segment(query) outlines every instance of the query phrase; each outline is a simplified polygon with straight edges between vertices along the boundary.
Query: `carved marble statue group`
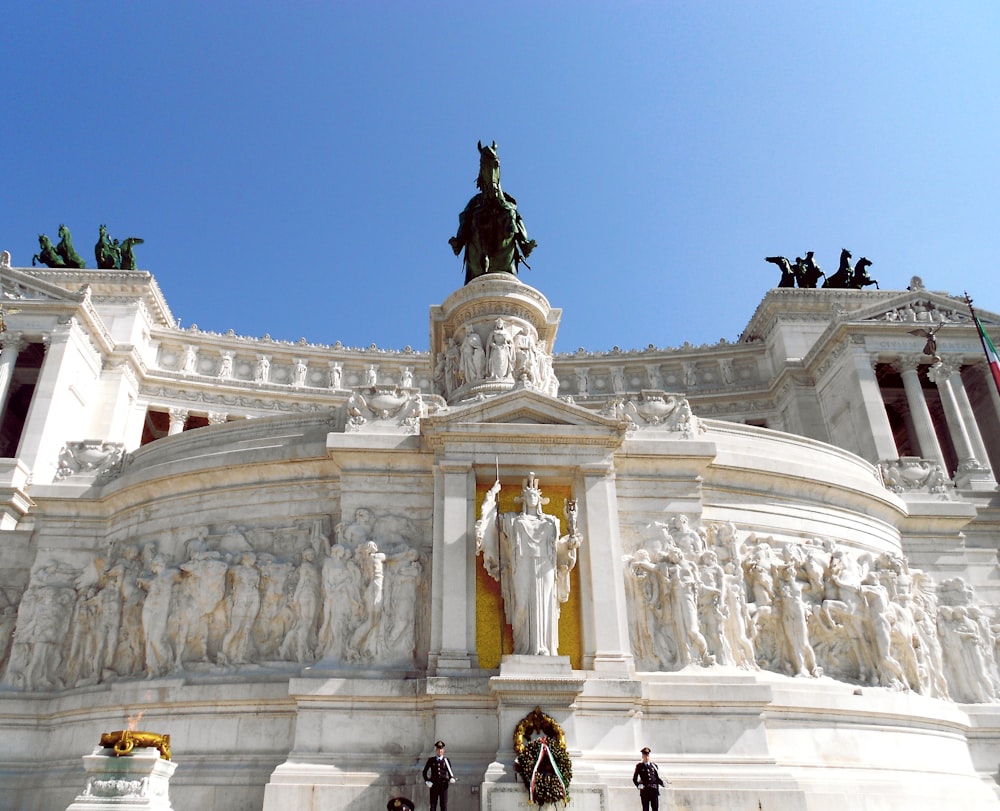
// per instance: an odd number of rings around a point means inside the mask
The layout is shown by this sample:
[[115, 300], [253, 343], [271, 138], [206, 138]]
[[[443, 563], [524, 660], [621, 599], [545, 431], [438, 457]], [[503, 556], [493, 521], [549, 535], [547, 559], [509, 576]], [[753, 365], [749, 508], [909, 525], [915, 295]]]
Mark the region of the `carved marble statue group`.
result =
[[918, 692], [932, 697], [965, 702], [993, 702], [1000, 696], [1000, 674], [997, 664], [998, 631], [977, 605], [973, 588], [958, 577], [936, 585], [926, 573], [909, 567], [902, 555], [861, 553], [824, 538], [781, 542], [751, 533], [742, 539], [732, 523], [711, 524], [695, 532], [684, 514], [676, 514], [667, 522], [655, 522], [640, 529], [627, 564], [631, 635], [637, 662], [642, 668], [674, 670], [690, 665], [724, 665], [769, 670], [793, 676], [828, 676], [844, 681]]
[[559, 383], [552, 366], [552, 358], [545, 341], [540, 341], [534, 328], [529, 325], [522, 326], [498, 318], [486, 324], [466, 324], [446, 339], [444, 352], [438, 352], [433, 378], [436, 393], [448, 399], [457, 391], [480, 382], [518, 382], [552, 396], [557, 396]]
[[868, 268], [873, 262], [863, 257], [853, 266], [849, 263], [852, 256], [850, 251], [842, 249], [838, 271], [834, 275], [826, 276], [815, 261], [813, 251], [808, 251], [804, 257], [797, 257], [793, 263], [783, 256], [766, 257], [765, 261], [778, 266], [781, 271], [781, 276], [777, 287], [817, 288], [820, 278], [824, 279], [822, 287], [837, 289], [862, 289], [873, 284], [878, 290], [878, 282], [869, 275]]
[[[122, 241], [109, 238], [106, 225], [99, 226], [99, 239], [95, 246], [95, 256], [98, 269], [115, 269], [136, 270], [137, 266], [134, 251], [135, 246], [145, 241], [139, 237], [129, 237]], [[69, 229], [62, 223], [58, 228], [59, 242], [53, 246], [49, 237], [42, 233], [38, 236], [40, 251], [32, 257], [32, 265], [39, 263], [51, 268], [86, 268], [85, 262], [75, 250]]]
[[417, 605], [424, 586], [418, 531], [408, 519], [359, 507], [353, 520], [336, 525], [334, 543], [328, 542], [323, 519], [306, 520], [287, 528], [224, 526], [212, 532], [203, 527], [171, 554], [157, 541], [123, 542], [82, 570], [62, 561], [52, 560], [34, 570], [4, 639], [10, 643], [0, 649], [4, 685], [23, 690], [42, 690], [89, 685], [118, 678], [155, 677], [183, 671], [325, 661], [336, 667], [374, 662], [413, 664], [419, 624]]

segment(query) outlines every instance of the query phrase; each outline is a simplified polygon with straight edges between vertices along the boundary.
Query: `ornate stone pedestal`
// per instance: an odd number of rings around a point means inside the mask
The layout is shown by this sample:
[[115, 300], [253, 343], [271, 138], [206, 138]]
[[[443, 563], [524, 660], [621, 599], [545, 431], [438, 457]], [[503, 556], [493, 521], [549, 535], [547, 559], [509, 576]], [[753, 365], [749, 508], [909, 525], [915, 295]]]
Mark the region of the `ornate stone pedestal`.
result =
[[117, 756], [111, 754], [111, 750], [98, 746], [92, 754], [83, 757], [87, 778], [84, 791], [68, 806], [67, 811], [136, 811], [142, 810], [172, 811], [168, 790], [169, 780], [178, 764], [161, 758], [156, 748], [136, 748], [129, 755]]
[[562, 310], [552, 307], [542, 294], [510, 273], [489, 273], [474, 280], [454, 293], [441, 305], [431, 309], [431, 355], [434, 362], [434, 390], [452, 404], [505, 393], [519, 385], [539, 390], [554, 396], [558, 393], [558, 382], [552, 370], [552, 350]]

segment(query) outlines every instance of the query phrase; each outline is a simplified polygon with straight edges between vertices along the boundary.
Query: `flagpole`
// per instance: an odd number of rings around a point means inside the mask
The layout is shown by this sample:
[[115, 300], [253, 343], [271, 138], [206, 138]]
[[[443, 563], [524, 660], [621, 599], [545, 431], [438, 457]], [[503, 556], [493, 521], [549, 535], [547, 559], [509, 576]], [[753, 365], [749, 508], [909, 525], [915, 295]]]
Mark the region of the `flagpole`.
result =
[[972, 305], [972, 300], [966, 291], [964, 295], [967, 305], [973, 318], [985, 357], [998, 394], [1000, 396], [1000, 357], [998, 357], [996, 349], [986, 333]]

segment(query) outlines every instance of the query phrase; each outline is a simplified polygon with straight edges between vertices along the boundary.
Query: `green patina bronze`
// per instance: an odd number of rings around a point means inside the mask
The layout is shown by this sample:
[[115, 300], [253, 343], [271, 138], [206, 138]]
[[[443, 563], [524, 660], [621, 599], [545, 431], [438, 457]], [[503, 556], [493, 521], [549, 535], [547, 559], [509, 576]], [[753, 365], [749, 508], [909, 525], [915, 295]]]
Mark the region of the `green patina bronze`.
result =
[[40, 234], [38, 238], [40, 249], [39, 253], [32, 255], [32, 265], [34, 266], [39, 262], [51, 268], [65, 268], [66, 264], [54, 247], [46, 234]]
[[132, 270], [137, 270], [137, 265], [133, 249], [135, 245], [141, 244], [145, 241], [142, 238], [130, 237], [124, 240], [121, 244], [121, 269]]
[[473, 197], [459, 216], [459, 227], [456, 235], [448, 240], [456, 256], [464, 249], [463, 265], [466, 273], [465, 284], [487, 273], [517, 273], [521, 263], [530, 268], [525, 261], [537, 244], [534, 240], [529, 240], [514, 197], [503, 192], [500, 183], [500, 166], [495, 140], [491, 146], [485, 147], [479, 142], [480, 168], [476, 184], [481, 191]]
[[99, 239], [95, 246], [95, 252], [98, 268], [103, 269], [117, 269], [136, 270], [137, 266], [133, 249], [135, 245], [142, 244], [145, 240], [131, 236], [122, 242], [116, 239], [110, 240], [106, 225], [101, 225], [99, 231]]
[[66, 267], [77, 268], [86, 268], [85, 262], [75, 250], [69, 229], [62, 223], [58, 230], [60, 240], [56, 247], [56, 251], [62, 259]]

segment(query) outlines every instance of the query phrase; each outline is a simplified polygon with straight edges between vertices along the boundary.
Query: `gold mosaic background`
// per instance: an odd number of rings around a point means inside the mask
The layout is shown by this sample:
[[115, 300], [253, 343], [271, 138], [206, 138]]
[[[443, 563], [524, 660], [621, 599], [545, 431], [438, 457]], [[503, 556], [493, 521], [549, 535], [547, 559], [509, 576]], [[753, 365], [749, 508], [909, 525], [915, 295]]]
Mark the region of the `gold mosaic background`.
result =
[[[476, 564], [476, 641], [480, 667], [486, 669], [499, 668], [501, 654], [513, 653], [512, 629], [503, 617], [500, 585], [487, 574], [482, 564], [482, 558], [478, 556]], [[559, 624], [559, 654], [569, 657], [573, 669], [582, 669], [582, 642], [579, 600], [579, 563], [571, 573], [571, 591], [569, 600], [561, 605]], [[542, 495], [550, 500], [543, 511], [560, 519], [562, 532], [565, 533], [564, 502], [573, 495], [570, 486], [548, 486], [541, 480]], [[521, 506], [513, 500], [521, 493], [521, 482], [504, 483], [500, 493], [499, 506], [501, 512], [520, 512]], [[491, 484], [477, 485], [476, 502], [476, 515], [479, 516], [483, 500]]]

